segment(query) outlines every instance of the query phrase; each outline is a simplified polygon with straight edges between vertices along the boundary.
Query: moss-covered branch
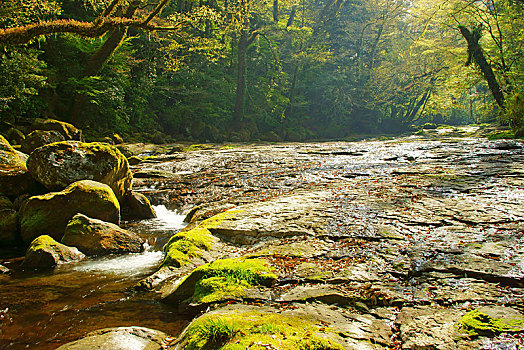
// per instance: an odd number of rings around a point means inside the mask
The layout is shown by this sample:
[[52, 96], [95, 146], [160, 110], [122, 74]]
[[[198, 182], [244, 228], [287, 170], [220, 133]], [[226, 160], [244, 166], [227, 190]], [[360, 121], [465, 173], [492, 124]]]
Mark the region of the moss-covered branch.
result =
[[37, 23], [12, 28], [0, 29], [0, 44], [24, 44], [40, 36], [63, 33], [70, 33], [89, 38], [95, 38], [101, 36], [110, 30], [129, 27], [133, 27], [151, 31], [160, 30], [165, 31], [174, 30], [178, 30], [180, 26], [166, 27], [158, 27], [147, 22], [142, 19], [132, 19], [117, 17], [105, 18], [98, 22], [85, 22], [73, 20], [60, 20], [44, 21]]

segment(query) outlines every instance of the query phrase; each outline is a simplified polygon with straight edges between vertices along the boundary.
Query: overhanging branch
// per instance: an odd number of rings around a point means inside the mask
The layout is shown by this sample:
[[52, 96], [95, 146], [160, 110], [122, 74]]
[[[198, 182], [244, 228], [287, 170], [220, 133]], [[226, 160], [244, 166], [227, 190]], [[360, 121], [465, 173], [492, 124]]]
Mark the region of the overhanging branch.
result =
[[146, 30], [171, 31], [180, 29], [180, 25], [176, 25], [172, 27], [161, 27], [150, 24], [142, 19], [130, 19], [118, 17], [102, 18], [98, 23], [94, 22], [84, 22], [73, 20], [63, 20], [43, 21], [35, 24], [31, 24], [24, 26], [4, 29], [0, 29], [0, 44], [24, 44], [37, 37], [45, 35], [64, 33], [69, 33], [78, 35], [83, 37], [92, 38], [100, 37], [108, 31], [114, 29], [129, 27], [133, 27]]

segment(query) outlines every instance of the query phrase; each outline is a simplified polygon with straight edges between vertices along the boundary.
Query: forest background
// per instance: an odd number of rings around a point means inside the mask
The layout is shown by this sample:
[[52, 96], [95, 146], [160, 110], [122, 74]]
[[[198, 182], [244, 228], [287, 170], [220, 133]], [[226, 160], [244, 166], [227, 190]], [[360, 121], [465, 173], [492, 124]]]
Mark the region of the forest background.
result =
[[524, 129], [524, 0], [151, 0], [3, 0], [0, 4], [0, 117], [5, 126], [28, 123], [35, 118], [53, 118], [70, 122], [82, 128], [89, 137], [96, 138], [117, 132], [129, 139], [149, 141], [153, 138], [161, 141], [184, 140], [226, 141], [336, 139], [347, 139], [364, 134], [397, 134], [426, 123], [466, 124], [496, 121], [509, 126], [519, 135]]

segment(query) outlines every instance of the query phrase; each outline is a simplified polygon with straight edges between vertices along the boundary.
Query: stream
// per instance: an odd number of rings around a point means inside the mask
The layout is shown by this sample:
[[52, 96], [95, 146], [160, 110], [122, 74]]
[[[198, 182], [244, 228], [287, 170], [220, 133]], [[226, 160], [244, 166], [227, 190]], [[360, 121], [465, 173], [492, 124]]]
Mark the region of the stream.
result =
[[19, 271], [14, 273], [9, 281], [0, 284], [0, 349], [54, 349], [63, 343], [77, 339], [89, 332], [100, 328], [131, 325], [138, 324], [176, 334], [188, 323], [180, 317], [168, 306], [152, 299], [150, 296], [127, 292], [137, 282], [155, 271], [163, 258], [161, 247], [169, 237], [184, 227], [183, 216], [160, 205], [155, 207], [158, 218], [140, 222], [134, 226], [134, 231], [138, 233], [148, 242], [143, 253], [103, 257], [70, 264], [60, 265], [51, 272], [39, 273], [28, 271]]
[[[159, 218], [126, 225], [147, 240], [148, 248], [144, 253], [109, 257], [63, 265], [48, 273], [16, 271], [19, 260], [2, 263], [15, 271], [10, 278], [0, 282], [0, 349], [53, 349], [97, 329], [119, 326], [144, 326], [176, 336], [190, 321], [149, 294], [128, 292], [129, 288], [155, 271], [163, 258], [162, 247], [170, 237], [184, 227], [184, 216], [166, 208], [176, 208], [185, 214], [198, 205], [205, 205], [207, 210], [198, 212], [194, 220], [202, 220], [232, 207], [275, 200], [289, 195], [322, 189], [333, 194], [323, 199], [330, 205], [323, 214], [328, 222], [328, 244], [336, 245], [339, 240], [349, 238], [364, 241], [356, 254], [364, 261], [376, 256], [375, 263], [367, 265], [382, 274], [391, 273], [391, 284], [402, 293], [409, 289], [409, 303], [426, 305], [433, 301], [445, 305], [462, 302], [472, 297], [457, 294], [456, 301], [443, 286], [441, 300], [435, 290], [435, 301], [418, 300], [418, 282], [421, 290], [434, 289], [431, 281], [414, 281], [419, 276], [437, 271], [446, 275], [443, 280], [459, 284], [464, 282], [459, 278], [464, 271], [480, 271], [486, 264], [483, 260], [472, 266], [469, 250], [464, 253], [464, 264], [458, 251], [471, 243], [480, 244], [476, 257], [506, 262], [512, 266], [510, 271], [494, 265], [489, 272], [477, 274], [482, 283], [500, 278], [507, 287], [506, 302], [520, 304], [524, 282], [524, 240], [521, 225], [524, 220], [524, 156], [522, 143], [456, 137], [443, 134], [430, 138], [413, 137], [375, 141], [246, 145], [204, 149], [172, 155], [160, 155], [134, 167], [135, 176], [134, 189], [148, 195], [155, 207]], [[376, 226], [391, 230], [391, 239], [382, 241]], [[347, 255], [336, 256], [337, 249], [328, 253], [343, 261]], [[235, 249], [250, 249], [237, 243]], [[385, 291], [390, 283], [382, 281]], [[499, 291], [491, 292], [497, 300]]]

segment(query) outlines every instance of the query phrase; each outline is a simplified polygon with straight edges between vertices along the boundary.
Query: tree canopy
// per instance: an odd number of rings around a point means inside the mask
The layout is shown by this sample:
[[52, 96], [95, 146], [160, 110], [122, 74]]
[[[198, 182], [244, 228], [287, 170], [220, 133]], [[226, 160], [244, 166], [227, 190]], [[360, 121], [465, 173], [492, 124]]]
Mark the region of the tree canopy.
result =
[[402, 132], [426, 122], [458, 124], [499, 120], [518, 130], [524, 128], [524, 21], [522, 0], [418, 0], [409, 2], [398, 0], [203, 0], [63, 0], [5, 0], [0, 5], [0, 112], [3, 121], [16, 121], [22, 118], [49, 117], [70, 121], [86, 128], [88, 134], [103, 135], [117, 131], [143, 140], [158, 132], [169, 138], [217, 141], [232, 140], [293, 140], [346, 138], [361, 134]]

